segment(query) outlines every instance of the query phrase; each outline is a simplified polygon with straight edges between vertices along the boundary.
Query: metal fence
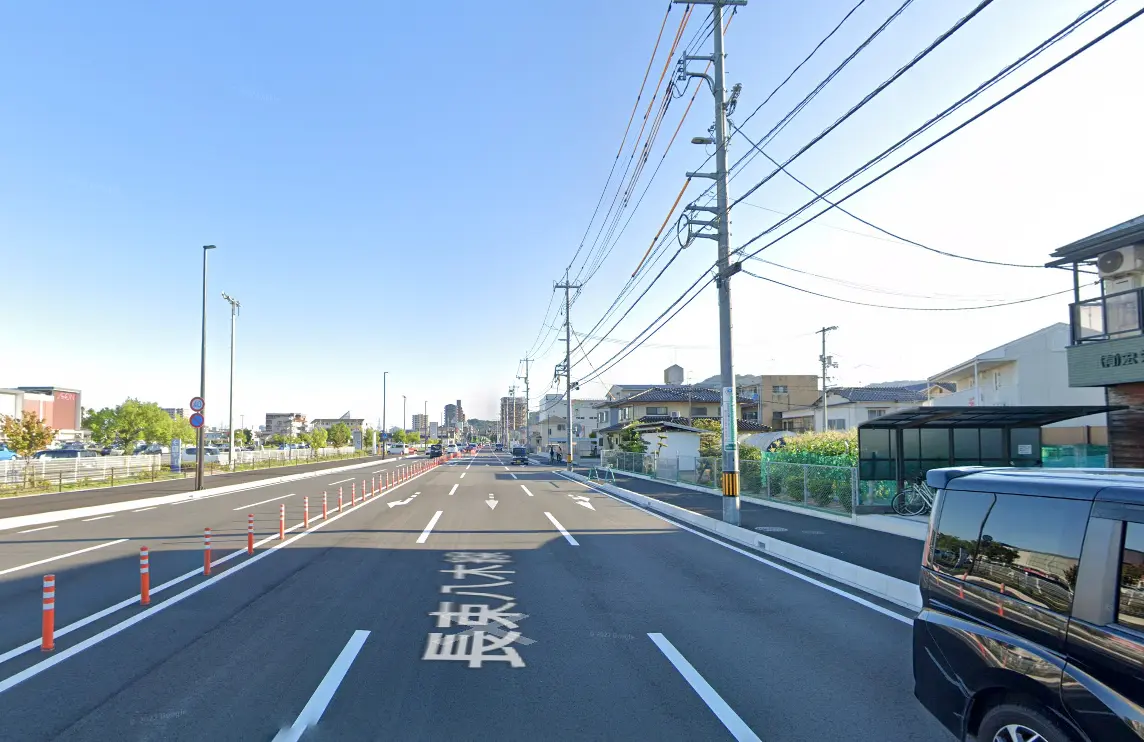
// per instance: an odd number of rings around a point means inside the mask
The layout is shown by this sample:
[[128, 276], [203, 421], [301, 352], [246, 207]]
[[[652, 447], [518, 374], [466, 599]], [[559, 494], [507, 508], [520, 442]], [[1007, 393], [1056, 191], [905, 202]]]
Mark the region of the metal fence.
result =
[[[195, 463], [194, 457], [183, 457], [179, 471], [171, 468], [170, 453], [126, 456], [78, 456], [74, 458], [46, 458], [0, 461], [0, 486], [9, 489], [42, 489], [87, 484], [106, 484], [110, 486], [118, 482], [154, 480], [193, 474]], [[237, 451], [234, 462], [241, 469], [293, 464], [348, 455], [355, 451], [351, 446], [338, 448]], [[229, 455], [222, 451], [217, 457], [208, 455], [204, 467], [211, 473], [230, 468]]]
[[[747, 460], [740, 460], [740, 488], [741, 494], [793, 505], [853, 515], [861, 499], [857, 470], [853, 467]], [[675, 457], [613, 451], [604, 451], [601, 465], [617, 471], [639, 474], [664, 481], [702, 486], [718, 492], [721, 485], [722, 457]], [[867, 493], [869, 499], [876, 499], [875, 493]]]

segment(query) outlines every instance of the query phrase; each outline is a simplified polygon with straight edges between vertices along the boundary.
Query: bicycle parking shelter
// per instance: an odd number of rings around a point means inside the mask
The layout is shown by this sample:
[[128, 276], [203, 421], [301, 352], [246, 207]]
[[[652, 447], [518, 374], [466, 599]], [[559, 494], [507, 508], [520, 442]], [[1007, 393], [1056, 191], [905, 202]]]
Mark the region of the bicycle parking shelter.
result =
[[1038, 467], [1042, 465], [1041, 426], [1089, 415], [1124, 409], [1110, 406], [934, 406], [899, 410], [858, 425], [859, 481], [895, 481], [897, 489], [924, 476], [930, 469], [953, 466]]

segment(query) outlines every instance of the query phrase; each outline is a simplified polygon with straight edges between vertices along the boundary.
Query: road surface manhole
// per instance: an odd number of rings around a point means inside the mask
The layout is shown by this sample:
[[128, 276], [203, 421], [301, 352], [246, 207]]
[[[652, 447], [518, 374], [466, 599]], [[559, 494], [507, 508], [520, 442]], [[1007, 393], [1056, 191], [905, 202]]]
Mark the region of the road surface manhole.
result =
[[771, 526], [765, 526], [761, 527], [756, 527], [755, 530], [762, 532], [785, 532], [789, 529], [783, 527]]

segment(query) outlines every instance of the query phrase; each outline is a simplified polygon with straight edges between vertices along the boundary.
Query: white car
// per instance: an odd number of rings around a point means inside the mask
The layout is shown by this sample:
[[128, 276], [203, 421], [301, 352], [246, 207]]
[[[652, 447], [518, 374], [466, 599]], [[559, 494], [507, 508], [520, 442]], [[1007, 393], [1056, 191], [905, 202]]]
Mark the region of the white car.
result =
[[396, 443], [392, 442], [387, 444], [386, 450], [387, 454], [391, 454], [404, 455], [408, 453], [408, 445], [404, 443]]
[[[183, 449], [181, 457], [182, 463], [187, 464], [192, 464], [197, 462], [197, 447], [192, 446]], [[207, 446], [204, 449], [204, 463], [218, 463], [220, 451], [217, 447]]]
[[449, 454], [454, 454], [459, 453], [460, 449], [455, 443], [451, 443], [446, 446], [445, 452]]

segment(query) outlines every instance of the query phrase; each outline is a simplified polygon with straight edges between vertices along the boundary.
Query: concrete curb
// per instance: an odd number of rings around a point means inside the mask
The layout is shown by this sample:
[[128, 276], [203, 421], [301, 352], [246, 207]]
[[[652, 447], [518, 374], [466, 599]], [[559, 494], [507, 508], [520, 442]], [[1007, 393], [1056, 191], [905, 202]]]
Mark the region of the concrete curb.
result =
[[917, 585], [736, 526], [612, 485], [591, 481], [582, 475], [574, 473], [567, 476], [649, 510], [656, 511], [692, 526], [765, 553], [797, 566], [913, 611], [921, 609], [920, 591]]
[[198, 492], [186, 492], [78, 508], [17, 516], [0, 519], [0, 531], [33, 526], [136, 509], [144, 507], [207, 499], [237, 492], [350, 471], [376, 465], [378, 460], [349, 465], [264, 479], [237, 484], [205, 489]]

